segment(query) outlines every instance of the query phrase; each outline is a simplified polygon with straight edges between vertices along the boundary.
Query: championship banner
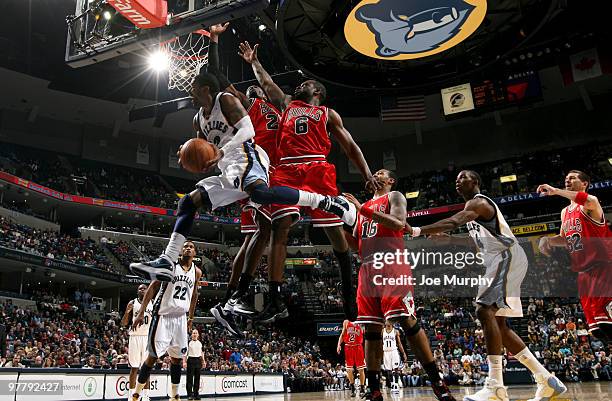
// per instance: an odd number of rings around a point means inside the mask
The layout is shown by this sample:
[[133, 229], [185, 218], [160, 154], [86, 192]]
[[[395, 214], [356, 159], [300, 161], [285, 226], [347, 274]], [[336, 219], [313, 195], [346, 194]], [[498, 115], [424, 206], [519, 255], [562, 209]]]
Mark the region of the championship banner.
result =
[[341, 334], [342, 330], [342, 323], [317, 323], [317, 336], [338, 336]]
[[555, 223], [551, 222], [549, 223], [538, 223], [534, 224], [511, 227], [511, 229], [514, 235], [529, 235], [535, 233], [541, 233], [551, 231], [555, 229], [556, 227]]
[[139, 142], [137, 146], [136, 159], [136, 163], [139, 164], [148, 165], [149, 163], [149, 149], [148, 144], [142, 145]]
[[441, 94], [444, 112], [445, 115], [450, 115], [461, 112], [473, 110], [474, 108], [474, 102], [470, 83], [442, 89]]
[[168, 148], [168, 167], [170, 168], [179, 169], [179, 160], [177, 155], [175, 151], [174, 152], [172, 148]]
[[393, 150], [388, 150], [390, 151], [383, 151], [383, 168], [390, 171], [394, 171], [397, 169], [397, 165], [395, 155]]

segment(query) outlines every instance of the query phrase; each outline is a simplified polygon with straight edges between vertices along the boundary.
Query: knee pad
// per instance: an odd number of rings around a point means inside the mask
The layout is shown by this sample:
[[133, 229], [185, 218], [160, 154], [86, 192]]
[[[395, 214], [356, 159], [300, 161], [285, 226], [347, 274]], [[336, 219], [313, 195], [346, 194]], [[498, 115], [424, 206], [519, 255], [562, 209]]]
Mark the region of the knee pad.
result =
[[366, 331], [364, 334], [364, 339], [367, 341], [381, 341], [382, 339], [382, 334], [380, 331], [374, 332], [370, 332]]
[[[187, 194], [181, 198], [178, 203], [177, 214], [178, 215], [182, 215], [195, 213], [197, 209], [193, 201], [193, 200], [189, 194]], [[202, 195], [204, 196], [205, 191]]]
[[274, 203], [274, 193], [267, 185], [263, 184], [257, 184], [252, 190], [250, 194], [250, 198], [253, 202], [261, 204], [267, 204]]
[[178, 384], [180, 383], [181, 371], [181, 365], [179, 364], [171, 364], [170, 367], [171, 384]]
[[407, 324], [405, 328], [404, 327], [404, 332], [407, 337], [412, 337], [416, 335], [421, 331], [421, 327], [418, 321], [411, 327], [407, 327]]

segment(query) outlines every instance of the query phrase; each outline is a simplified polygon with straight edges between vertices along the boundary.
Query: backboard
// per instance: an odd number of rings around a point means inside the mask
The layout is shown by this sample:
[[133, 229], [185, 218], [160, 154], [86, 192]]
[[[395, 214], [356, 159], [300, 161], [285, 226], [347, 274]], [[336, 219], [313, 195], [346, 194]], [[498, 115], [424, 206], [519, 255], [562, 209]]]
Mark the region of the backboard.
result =
[[93, 64], [125, 54], [150, 47], [160, 43], [210, 25], [236, 19], [256, 12], [269, 6], [269, 0], [77, 0], [75, 14], [66, 17], [68, 30], [65, 60], [71, 66], [76, 68]]

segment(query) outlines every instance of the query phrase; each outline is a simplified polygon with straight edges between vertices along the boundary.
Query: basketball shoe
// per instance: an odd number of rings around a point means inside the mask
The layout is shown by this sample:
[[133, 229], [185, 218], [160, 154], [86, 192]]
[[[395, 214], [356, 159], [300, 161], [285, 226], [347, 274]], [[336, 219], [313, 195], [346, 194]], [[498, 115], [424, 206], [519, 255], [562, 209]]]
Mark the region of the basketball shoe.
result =
[[553, 374], [547, 377], [543, 375], [537, 374], [535, 376], [537, 384], [537, 390], [534, 398], [529, 399], [528, 401], [550, 401], [552, 398], [565, 393], [567, 391], [567, 387]]
[[234, 317], [231, 312], [227, 311], [219, 303], [209, 310], [217, 322], [221, 324], [229, 333], [239, 338], [244, 338], [244, 335], [240, 328], [236, 322]]
[[334, 214], [341, 218], [343, 222], [352, 227], [355, 223], [357, 214], [355, 206], [351, 203], [343, 196], [330, 196], [328, 195], [319, 203], [318, 208]]
[[164, 282], [171, 282], [174, 276], [174, 265], [173, 261], [165, 255], [161, 255], [160, 257], [152, 261], [131, 263], [129, 266], [131, 272], [141, 277], [152, 280], [156, 280]]
[[481, 390], [476, 393], [472, 395], [465, 396], [462, 401], [509, 401], [506, 387], [499, 385], [497, 381], [494, 379], [487, 378], [484, 386]]

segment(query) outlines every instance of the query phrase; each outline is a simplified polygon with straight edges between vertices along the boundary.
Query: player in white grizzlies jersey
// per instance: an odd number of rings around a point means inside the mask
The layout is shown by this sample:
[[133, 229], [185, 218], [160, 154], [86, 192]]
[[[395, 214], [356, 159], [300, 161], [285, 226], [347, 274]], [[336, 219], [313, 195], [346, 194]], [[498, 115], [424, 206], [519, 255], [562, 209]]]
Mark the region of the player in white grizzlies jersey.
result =
[[356, 208], [341, 196], [326, 196], [284, 186], [268, 187], [269, 160], [264, 150], [254, 143], [255, 132], [249, 116], [237, 97], [229, 93], [219, 91], [219, 83], [214, 75], [201, 72], [193, 81], [191, 93], [195, 103], [200, 106], [195, 126], [198, 137], [203, 137], [215, 146], [216, 154], [215, 158], [209, 161], [204, 172], [211, 171], [216, 166], [221, 170], [221, 174], [205, 178], [196, 184], [195, 190], [181, 198], [178, 205], [177, 218], [173, 232], [165, 251], [159, 258], [152, 261], [131, 264], [130, 268], [135, 274], [154, 280], [171, 281], [173, 276], [172, 264], [176, 259], [183, 244], [191, 229], [198, 208], [205, 207], [213, 210], [249, 197], [254, 207], [266, 204], [298, 205], [321, 209], [339, 216], [345, 222], [350, 225], [354, 224], [356, 217]]
[[386, 373], [387, 386], [391, 388], [391, 392], [399, 392], [399, 379], [400, 356], [399, 352], [401, 352], [404, 361], [407, 362], [407, 357], [400, 339], [399, 331], [394, 328], [390, 321], [386, 321], [385, 326], [382, 330], [383, 346], [383, 368]]
[[[139, 367], [143, 364], [148, 355], [148, 349], [147, 342], [149, 329], [152, 318], [152, 305], [148, 304], [144, 312], [144, 317], [143, 324], [135, 329], [130, 329], [129, 333], [128, 355], [128, 359], [130, 367], [129, 388], [129, 399], [134, 390]], [[136, 317], [139, 313], [142, 307], [142, 303], [148, 286], [142, 283], [138, 288], [137, 297], [129, 302], [121, 322], [122, 326], [131, 326]], [[148, 389], [148, 382], [145, 388]]]
[[183, 358], [186, 354], [188, 343], [188, 333], [191, 332], [193, 316], [197, 302], [198, 294], [197, 284], [202, 274], [193, 262], [196, 252], [194, 242], [186, 241], [183, 245], [179, 262], [173, 265], [173, 280], [169, 282], [152, 281], [145, 294], [140, 311], [134, 322], [133, 326], [137, 329], [144, 320], [144, 310], [153, 298], [153, 317], [149, 331], [148, 346], [148, 356], [140, 368], [136, 388], [131, 401], [141, 400], [140, 394], [150, 376], [152, 368], [158, 358], [163, 357], [167, 352], [171, 359], [170, 371], [171, 383], [170, 400], [178, 400], [178, 388], [180, 380]]
[[522, 317], [522, 309], [520, 301], [520, 287], [528, 267], [526, 255], [516, 239], [498, 207], [490, 198], [480, 194], [481, 177], [475, 171], [465, 170], [460, 172], [456, 180], [456, 189], [466, 202], [463, 210], [451, 217], [427, 226], [408, 229], [412, 236], [448, 232], [466, 224], [470, 235], [483, 255], [486, 270], [485, 277], [492, 279], [491, 286], [480, 286], [476, 300], [476, 310], [478, 318], [482, 324], [488, 353], [489, 375], [483, 389], [473, 395], [464, 396], [464, 401], [508, 401], [507, 391], [503, 384], [502, 363], [502, 345], [533, 373], [537, 380], [538, 386], [535, 397], [528, 401], [546, 401], [566, 391], [566, 386], [543, 367], [516, 333], [507, 326], [506, 317]]

